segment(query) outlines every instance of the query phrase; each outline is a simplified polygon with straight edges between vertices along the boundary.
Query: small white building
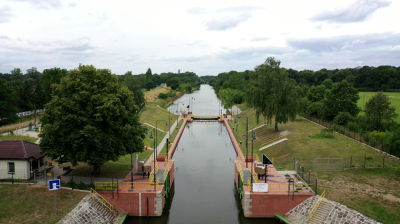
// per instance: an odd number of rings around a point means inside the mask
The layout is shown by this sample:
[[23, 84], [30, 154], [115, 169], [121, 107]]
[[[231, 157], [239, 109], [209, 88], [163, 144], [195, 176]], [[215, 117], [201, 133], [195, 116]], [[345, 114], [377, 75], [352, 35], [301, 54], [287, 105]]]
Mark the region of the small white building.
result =
[[0, 142], [0, 179], [14, 178], [15, 179], [29, 179], [33, 177], [33, 171], [42, 171], [50, 168], [52, 164], [49, 164], [48, 158], [42, 154], [39, 145], [32, 143], [20, 140], [5, 140]]

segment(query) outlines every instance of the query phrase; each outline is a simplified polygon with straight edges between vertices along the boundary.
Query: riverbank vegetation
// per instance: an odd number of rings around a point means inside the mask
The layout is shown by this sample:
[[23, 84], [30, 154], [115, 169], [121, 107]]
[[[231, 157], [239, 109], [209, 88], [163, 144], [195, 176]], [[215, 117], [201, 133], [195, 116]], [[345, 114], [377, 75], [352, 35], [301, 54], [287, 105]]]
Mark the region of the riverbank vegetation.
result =
[[[309, 71], [310, 70], [299, 71], [279, 67], [280, 62], [272, 58], [268, 58], [266, 62], [256, 67], [254, 71], [247, 70], [243, 72], [231, 71], [227, 73], [221, 73], [214, 77], [205, 77], [201, 82], [211, 84], [228, 109], [233, 104], [245, 103], [257, 110], [257, 116], [264, 116], [270, 124], [273, 117], [275, 122], [275, 131], [281, 130], [276, 126], [294, 120], [294, 114], [300, 114], [320, 123], [334, 125], [345, 133], [351, 133], [351, 136], [360, 136], [365, 143], [396, 156], [400, 156], [400, 125], [396, 121], [400, 119], [396, 112], [399, 105], [394, 93], [387, 94], [379, 92], [369, 95], [369, 99], [364, 99], [363, 94], [358, 92], [359, 90], [382, 91], [394, 91], [400, 89], [400, 68], [389, 66], [370, 67], [366, 66], [353, 69]], [[292, 91], [286, 91], [282, 86], [289, 87]]]
[[84, 197], [89, 193], [85, 192], [79, 192], [62, 189], [57, 191], [57, 216], [55, 216], [54, 205], [54, 192], [48, 190], [48, 188], [44, 186], [30, 185], [17, 185], [19, 184], [10, 185], [0, 184], [0, 198], [2, 199], [0, 202], [0, 223], [41, 223], [45, 224], [56, 223], [72, 210], [80, 201]]

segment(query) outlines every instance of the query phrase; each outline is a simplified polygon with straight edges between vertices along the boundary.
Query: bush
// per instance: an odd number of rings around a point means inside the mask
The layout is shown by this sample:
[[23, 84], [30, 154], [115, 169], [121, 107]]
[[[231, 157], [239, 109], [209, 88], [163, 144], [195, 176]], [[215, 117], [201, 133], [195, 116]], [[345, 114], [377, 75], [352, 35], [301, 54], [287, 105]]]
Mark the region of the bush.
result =
[[348, 122], [352, 122], [354, 121], [354, 117], [349, 113], [347, 112], [339, 112], [339, 114], [334, 118], [333, 122], [336, 124], [340, 125], [344, 125], [346, 126]]
[[359, 125], [355, 122], [351, 121], [352, 122], [348, 122], [346, 126], [346, 128], [353, 132], [360, 132], [361, 130], [361, 126]]
[[163, 99], [167, 99], [168, 97], [168, 95], [164, 93], [160, 93], [158, 96], [158, 98]]
[[371, 155], [367, 155], [366, 158], [367, 159], [372, 159], [372, 156]]

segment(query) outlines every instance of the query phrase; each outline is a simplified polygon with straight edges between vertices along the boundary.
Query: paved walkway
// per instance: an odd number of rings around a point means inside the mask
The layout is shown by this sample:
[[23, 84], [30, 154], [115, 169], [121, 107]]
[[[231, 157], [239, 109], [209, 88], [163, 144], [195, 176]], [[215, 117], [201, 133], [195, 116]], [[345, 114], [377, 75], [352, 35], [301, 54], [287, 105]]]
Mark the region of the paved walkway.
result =
[[[166, 139], [169, 138], [169, 135], [168, 132], [157, 147], [156, 150], [157, 148], [156, 152], [157, 150], [157, 155], [156, 155], [157, 157], [160, 153], [166, 142]], [[170, 129], [171, 134], [172, 133], [176, 127], [180, 119], [177, 120], [177, 121], [173, 123]], [[146, 162], [146, 163], [150, 163], [154, 157], [154, 151], [153, 153]]]

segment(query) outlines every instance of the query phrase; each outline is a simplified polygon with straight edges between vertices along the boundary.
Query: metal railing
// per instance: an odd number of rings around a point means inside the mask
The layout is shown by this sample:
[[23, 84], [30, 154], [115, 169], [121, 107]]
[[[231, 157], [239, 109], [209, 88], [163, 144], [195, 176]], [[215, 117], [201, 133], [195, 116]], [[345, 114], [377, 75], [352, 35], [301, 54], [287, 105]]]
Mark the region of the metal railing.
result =
[[257, 177], [257, 173], [256, 175], [255, 171], [253, 167], [254, 165], [253, 161], [251, 164], [250, 162], [250, 170], [252, 177], [253, 175], [253, 180], [256, 184], [258, 179]]
[[256, 153], [255, 155], [255, 159], [256, 163], [260, 162], [261, 161], [258, 155]]
[[216, 118], [220, 116], [217, 114], [193, 114], [190, 116], [198, 118]]
[[169, 165], [170, 161], [171, 160], [168, 160], [165, 165], [165, 169], [163, 175], [163, 183], [164, 183], [169, 173], [170, 169], [171, 169]]
[[116, 182], [95, 182], [95, 190], [98, 191], [111, 191], [115, 190], [118, 186], [118, 183]]
[[239, 156], [238, 158], [238, 171], [243, 184], [245, 185], [244, 180], [243, 170], [242, 172], [243, 169], [243, 165], [241, 160]]
[[113, 212], [114, 210], [113, 205], [111, 204], [107, 201], [92, 188], [91, 187], [91, 191], [90, 191], [93, 197], [94, 198], [95, 198], [101, 203], [104, 208], [104, 206], [106, 207], [111, 211], [109, 212]]
[[[154, 188], [147, 182], [123, 182], [119, 185], [118, 189], [121, 190], [122, 194], [124, 191], [131, 192], [137, 192], [151, 190]], [[133, 189], [132, 187], [133, 185]]]
[[326, 193], [325, 189], [324, 191], [321, 195], [313, 208], [310, 213], [310, 217], [309, 217], [312, 222], [312, 218], [315, 213], [316, 213], [318, 208], [321, 203], [323, 203], [323, 200], [325, 196], [325, 191]]
[[284, 138], [287, 138], [287, 135], [282, 135], [284, 136], [281, 136], [272, 140], [266, 142], [261, 145], [261, 147], [271, 144]]

